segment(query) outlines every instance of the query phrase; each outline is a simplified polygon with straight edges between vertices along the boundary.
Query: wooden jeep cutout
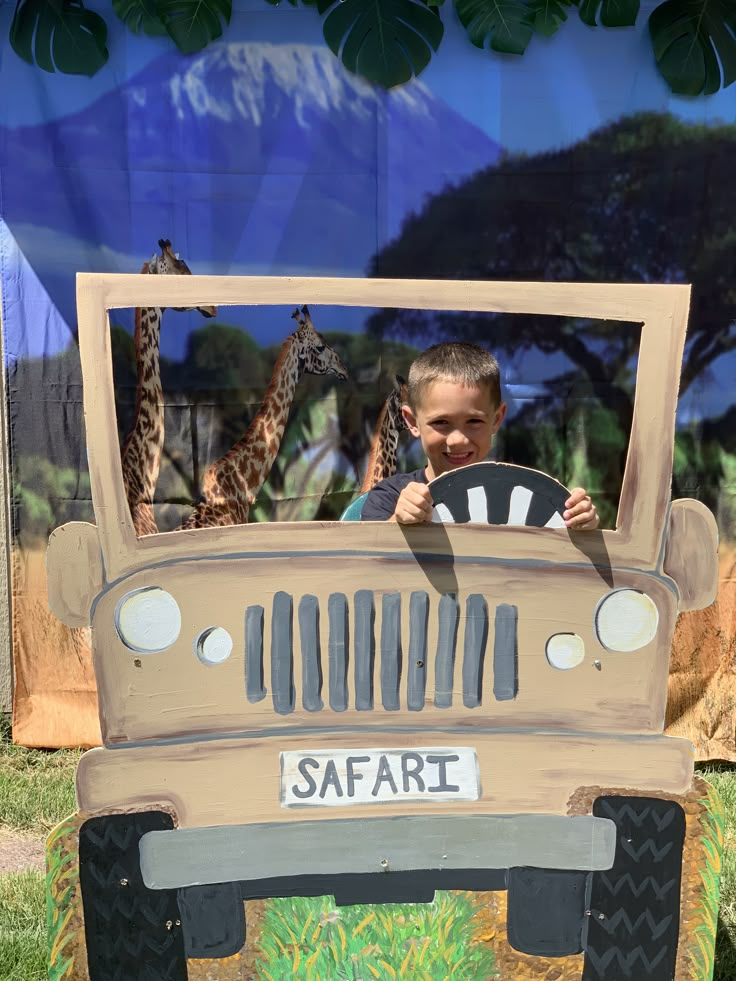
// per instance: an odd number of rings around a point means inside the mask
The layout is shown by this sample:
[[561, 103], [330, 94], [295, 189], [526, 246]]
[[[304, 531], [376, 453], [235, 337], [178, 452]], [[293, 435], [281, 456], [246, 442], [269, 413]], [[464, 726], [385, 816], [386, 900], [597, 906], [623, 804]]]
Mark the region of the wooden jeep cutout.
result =
[[[707, 929], [717, 898], [718, 802], [694, 775], [691, 744], [663, 734], [670, 646], [678, 612], [710, 605], [717, 590], [717, 531], [712, 514], [695, 500], [670, 501], [675, 411], [689, 300], [687, 286], [82, 275], [78, 277], [79, 335], [95, 525], [71, 523], [53, 532], [48, 551], [49, 597], [52, 610], [70, 626], [91, 625], [104, 747], [84, 754], [76, 775], [79, 814], [51, 835], [52, 950], [74, 951], [68, 978], [232, 978], [245, 964], [264, 977], [331, 977], [314, 960], [346, 907], [431, 903], [437, 889], [504, 897], [505, 927], [500, 938], [464, 923], [476, 960], [446, 976], [482, 978], [479, 955], [491, 947], [498, 977], [632, 978], [658, 981], [710, 976], [715, 928]], [[303, 303], [347, 306], [530, 313], [642, 323], [634, 414], [616, 529], [573, 533], [562, 527], [485, 526], [461, 522], [414, 527], [364, 522], [257, 524], [136, 537], [124, 493], [115, 416], [108, 311], [117, 307]], [[355, 977], [422, 977], [434, 949], [431, 930], [391, 964], [379, 944], [362, 943], [357, 926], [352, 960]], [[268, 904], [281, 897], [328, 897], [328, 905], [291, 919], [291, 973], [267, 968]], [[57, 865], [78, 847], [79, 865], [63, 892]]]

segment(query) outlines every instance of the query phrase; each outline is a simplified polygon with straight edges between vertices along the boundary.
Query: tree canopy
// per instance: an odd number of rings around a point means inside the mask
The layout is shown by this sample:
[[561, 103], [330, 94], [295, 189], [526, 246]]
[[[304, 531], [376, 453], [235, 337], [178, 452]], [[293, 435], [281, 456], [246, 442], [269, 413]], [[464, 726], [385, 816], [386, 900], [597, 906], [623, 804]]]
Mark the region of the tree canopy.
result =
[[[431, 199], [421, 213], [409, 217], [397, 238], [373, 257], [368, 274], [383, 277], [555, 281], [693, 283], [693, 293], [681, 382], [682, 394], [720, 357], [736, 346], [736, 286], [732, 277], [736, 240], [736, 187], [730, 178], [736, 145], [736, 125], [688, 125], [667, 114], [641, 113], [601, 129], [575, 145], [537, 156], [510, 156]], [[410, 342], [459, 338], [478, 342], [508, 355], [535, 349], [566, 363], [546, 385], [548, 392], [579, 393], [582, 385], [615, 418], [618, 429], [628, 437], [633, 403], [632, 372], [638, 350], [639, 332], [617, 324], [537, 316], [485, 315], [388, 310], [374, 314], [368, 327], [378, 336], [404, 339]], [[591, 447], [587, 457], [607, 485], [620, 480], [627, 444], [610, 436], [605, 452]], [[549, 405], [527, 405], [519, 422], [549, 424]], [[538, 465], [528, 438], [507, 437], [529, 465]], [[715, 439], [724, 427], [711, 422], [700, 435]], [[693, 456], [683, 450], [678, 459], [683, 466], [698, 466]]]

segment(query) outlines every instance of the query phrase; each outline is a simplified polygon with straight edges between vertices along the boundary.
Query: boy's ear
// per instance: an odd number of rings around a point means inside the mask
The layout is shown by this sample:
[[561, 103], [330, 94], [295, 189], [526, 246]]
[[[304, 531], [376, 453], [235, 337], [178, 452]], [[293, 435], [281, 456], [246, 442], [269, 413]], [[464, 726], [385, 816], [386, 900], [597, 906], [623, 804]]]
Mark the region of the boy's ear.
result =
[[494, 435], [500, 427], [505, 417], [507, 410], [507, 404], [503, 401], [496, 411], [494, 415], [492, 427], [492, 431]]
[[403, 404], [401, 408], [402, 414], [408, 429], [414, 437], [418, 438], [420, 434], [417, 425], [415, 416], [411, 408], [408, 404]]

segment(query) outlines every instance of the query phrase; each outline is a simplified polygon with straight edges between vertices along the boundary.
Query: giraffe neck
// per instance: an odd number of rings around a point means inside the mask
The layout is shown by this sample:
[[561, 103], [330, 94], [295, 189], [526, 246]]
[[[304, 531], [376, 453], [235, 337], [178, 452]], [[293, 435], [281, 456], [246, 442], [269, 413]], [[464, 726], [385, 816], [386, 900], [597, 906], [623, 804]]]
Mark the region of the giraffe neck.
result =
[[285, 340], [278, 357], [261, 407], [249, 426], [245, 434], [211, 469], [219, 487], [205, 481], [205, 496], [207, 500], [227, 498], [228, 494], [222, 484], [222, 478], [229, 469], [236, 470], [244, 483], [238, 480], [238, 486], [244, 488], [248, 498], [247, 505], [250, 506], [267, 477], [278, 453], [296, 388], [302, 373], [297, 339], [292, 335]]
[[158, 477], [163, 446], [165, 425], [159, 354], [161, 317], [163, 312], [158, 308], [137, 308], [135, 312], [134, 340], [137, 372], [136, 399], [133, 423], [123, 446], [123, 468], [130, 474], [134, 470], [137, 486], [136, 496], [146, 502], [152, 502]]
[[384, 403], [378, 418], [372, 439], [370, 453], [365, 477], [361, 489], [361, 493], [368, 491], [377, 483], [396, 472], [396, 467], [398, 440], [398, 433], [392, 421], [388, 403]]

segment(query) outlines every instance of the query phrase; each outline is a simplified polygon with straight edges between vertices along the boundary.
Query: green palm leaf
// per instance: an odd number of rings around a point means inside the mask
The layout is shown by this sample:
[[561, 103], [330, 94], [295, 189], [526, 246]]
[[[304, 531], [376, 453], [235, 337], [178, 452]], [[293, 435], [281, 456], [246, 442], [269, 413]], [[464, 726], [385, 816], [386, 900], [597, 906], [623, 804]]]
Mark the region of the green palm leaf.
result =
[[581, 0], [579, 8], [581, 19], [591, 26], [596, 26], [599, 22], [602, 26], [611, 27], [621, 27], [634, 25], [639, 11], [639, 0]]
[[335, 5], [331, 0], [320, 0], [318, 7], [321, 13], [330, 10], [324, 22], [323, 31], [327, 44], [349, 70], [388, 88], [407, 81], [425, 68], [442, 40], [444, 29], [438, 14], [425, 3], [412, 0], [343, 0]]
[[736, 78], [736, 5], [728, 0], [667, 0], [653, 11], [649, 19], [649, 28], [657, 63], [661, 72], [675, 93], [686, 95], [714, 94], [722, 86], [727, 88]]
[[92, 76], [107, 62], [109, 55], [106, 45], [107, 27], [104, 20], [97, 14], [84, 8], [83, 0], [18, 0], [11, 25], [10, 34], [11, 45], [17, 54], [30, 64], [36, 64], [45, 71]]
[[127, 27], [135, 34], [143, 33], [149, 36], [163, 36], [167, 34], [166, 28], [160, 15], [156, 0], [113, 0], [114, 11]]
[[232, 0], [156, 0], [157, 9], [169, 35], [182, 53], [191, 54], [200, 51], [209, 43], [222, 35], [223, 30], [222, 21], [229, 25], [232, 11]]
[[525, 0], [455, 0], [455, 9], [472, 43], [479, 48], [485, 48], [488, 41], [491, 49], [502, 53], [523, 54], [533, 33], [534, 14]]

